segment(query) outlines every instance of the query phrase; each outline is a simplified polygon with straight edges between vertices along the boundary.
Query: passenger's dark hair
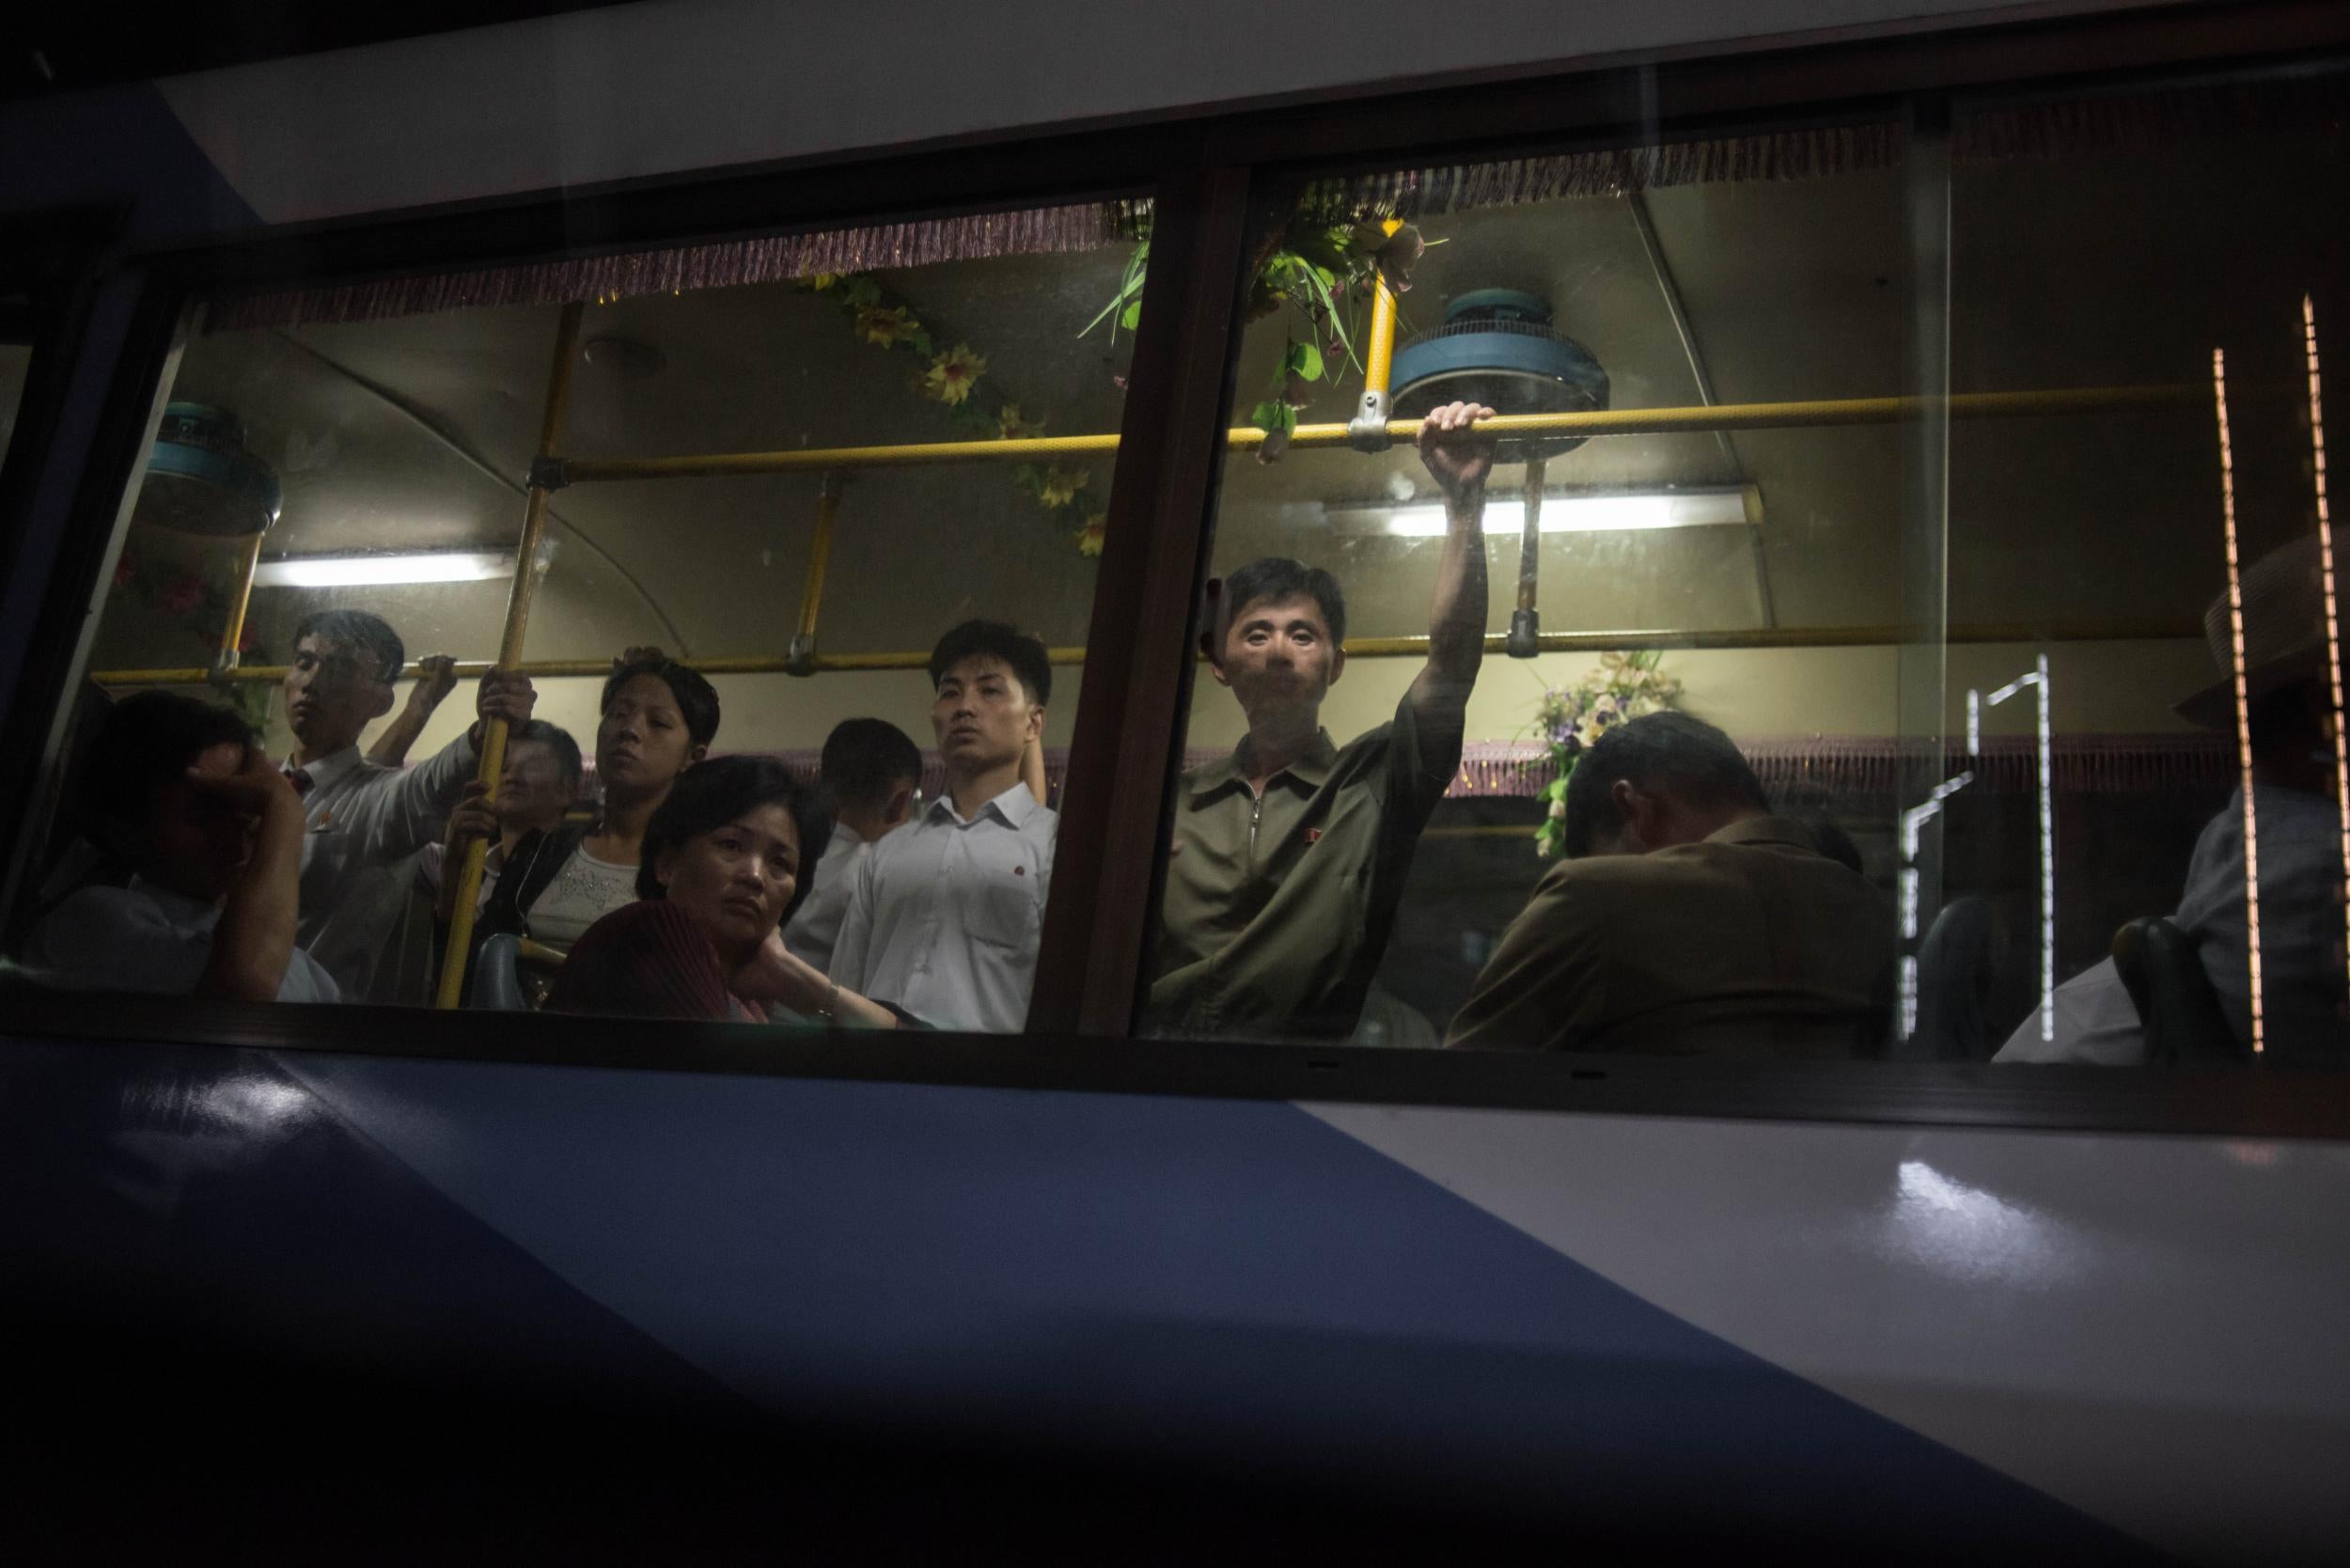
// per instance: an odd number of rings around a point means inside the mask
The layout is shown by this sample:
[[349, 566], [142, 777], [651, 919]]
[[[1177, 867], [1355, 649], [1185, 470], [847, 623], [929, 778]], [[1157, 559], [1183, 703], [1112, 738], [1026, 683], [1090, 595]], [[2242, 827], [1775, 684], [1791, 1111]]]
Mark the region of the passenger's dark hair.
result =
[[972, 656], [989, 656], [1000, 660], [1014, 672], [1030, 701], [1039, 706], [1048, 705], [1052, 677], [1048, 653], [1041, 640], [1020, 632], [1009, 623], [973, 619], [952, 628], [936, 643], [928, 666], [934, 690], [955, 665]]
[[567, 782], [576, 786], [583, 775], [583, 756], [576, 740], [566, 730], [545, 720], [535, 718], [510, 733], [509, 745], [530, 742], [545, 745], [556, 754], [559, 770]]
[[795, 890], [778, 923], [787, 923], [813, 889], [815, 867], [831, 834], [832, 815], [820, 790], [797, 777], [785, 765], [768, 758], [741, 755], [705, 760], [684, 770], [648, 823], [641, 844], [636, 887], [639, 899], [655, 900], [666, 896], [655, 870], [660, 855], [721, 827], [757, 807], [781, 805], [793, 819], [800, 844], [800, 865]]
[[1344, 643], [1347, 614], [1343, 593], [1336, 578], [1329, 572], [1289, 557], [1265, 557], [1251, 562], [1228, 574], [1221, 585], [1211, 656], [1220, 663], [1230, 627], [1248, 605], [1262, 601], [1284, 601], [1304, 597], [1316, 601], [1334, 643]]
[[1562, 849], [1569, 859], [1589, 855], [1603, 831], [1611, 835], [1622, 825], [1612, 794], [1613, 784], [1623, 779], [1646, 793], [1667, 793], [1699, 808], [1743, 806], [1767, 811], [1769, 802], [1758, 776], [1731, 740], [1721, 729], [1684, 713], [1664, 711], [1632, 719], [1606, 732], [1581, 759], [1568, 779]]
[[296, 646], [305, 638], [314, 636], [321, 642], [371, 656], [374, 669], [370, 678], [382, 682], [397, 681], [406, 662], [403, 641], [386, 621], [370, 612], [353, 609], [329, 609], [310, 613], [296, 625], [293, 641]]
[[144, 819], [153, 789], [180, 780], [203, 751], [224, 743], [256, 744], [258, 736], [239, 713], [181, 694], [153, 691], [135, 694], [116, 705], [104, 718], [85, 760], [78, 797], [86, 833], [101, 843]]
[[607, 712], [619, 690], [632, 679], [650, 674], [667, 683], [677, 702], [694, 745], [707, 746], [713, 742], [720, 725], [720, 702], [714, 689], [705, 676], [667, 657], [639, 657], [619, 665], [603, 688], [598, 712]]
[[923, 760], [917, 745], [898, 727], [879, 718], [860, 717], [844, 720], [834, 728], [822, 746], [820, 768], [821, 780], [835, 801], [862, 808], [883, 807], [901, 783], [919, 783]]

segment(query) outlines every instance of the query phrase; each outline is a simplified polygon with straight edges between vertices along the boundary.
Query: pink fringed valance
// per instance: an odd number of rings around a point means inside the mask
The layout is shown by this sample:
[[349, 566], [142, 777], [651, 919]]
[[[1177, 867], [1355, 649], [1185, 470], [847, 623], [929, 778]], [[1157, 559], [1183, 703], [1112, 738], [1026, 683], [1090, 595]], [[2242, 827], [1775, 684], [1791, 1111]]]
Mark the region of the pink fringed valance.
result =
[[[1309, 207], [1327, 219], [1377, 211], [1413, 217], [1573, 196], [1596, 196], [1702, 183], [1776, 181], [1895, 169], [1904, 161], [1910, 133], [1899, 122], [1884, 121], [1813, 127], [1474, 164], [1381, 172], [1318, 183], [1308, 196]], [[2350, 121], [2350, 77], [2336, 73], [1978, 106], [1958, 115], [1950, 134], [1950, 157], [1962, 166], [2164, 149], [2255, 133], [2337, 136]]]
[[336, 287], [226, 296], [215, 301], [206, 321], [208, 332], [374, 320], [470, 307], [537, 305], [639, 296], [993, 257], [1083, 251], [1132, 241], [1147, 220], [1148, 202], [1112, 201], [733, 241], [624, 254], [572, 258], [462, 272], [381, 279]]
[[[530, 262], [450, 274], [386, 278], [336, 287], [259, 291], [216, 299], [206, 326], [216, 331], [365, 321], [459, 308], [607, 299], [1008, 255], [1070, 252], [1129, 242], [1148, 228], [1149, 201], [1126, 199]], [[1305, 210], [1326, 221], [1377, 213], [1421, 216], [1571, 196], [1595, 196], [1696, 184], [1813, 179], [1899, 167], [1907, 150], [1906, 128], [1888, 120], [1794, 128], [1472, 164], [1433, 165], [1320, 181], [1308, 191]], [[2350, 121], [2350, 78], [2331, 73], [1982, 106], [1961, 113], [1951, 132], [1951, 157], [1962, 165], [2169, 149], [2253, 133], [2335, 137]]]

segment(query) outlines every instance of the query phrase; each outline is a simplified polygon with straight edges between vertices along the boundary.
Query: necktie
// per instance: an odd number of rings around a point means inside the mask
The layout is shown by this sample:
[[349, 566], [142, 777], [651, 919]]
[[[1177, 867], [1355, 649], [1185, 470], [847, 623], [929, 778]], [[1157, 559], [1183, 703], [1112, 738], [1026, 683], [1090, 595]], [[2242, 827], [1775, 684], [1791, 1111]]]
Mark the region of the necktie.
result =
[[298, 798], [306, 798], [314, 786], [314, 780], [306, 769], [289, 766], [284, 769], [284, 775], [292, 786]]

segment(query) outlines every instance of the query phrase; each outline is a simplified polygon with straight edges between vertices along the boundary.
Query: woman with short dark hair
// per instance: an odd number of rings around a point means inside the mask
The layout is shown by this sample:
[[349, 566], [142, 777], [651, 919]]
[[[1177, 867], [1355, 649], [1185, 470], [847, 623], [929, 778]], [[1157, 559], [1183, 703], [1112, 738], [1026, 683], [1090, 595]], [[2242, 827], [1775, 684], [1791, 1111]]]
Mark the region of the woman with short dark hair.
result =
[[785, 949], [780, 927], [812, 889], [815, 856], [830, 832], [830, 814], [818, 792], [772, 759], [734, 757], [699, 763], [677, 782], [646, 828], [637, 876], [639, 901], [605, 916], [578, 939], [558, 974], [548, 1006], [554, 1011], [716, 1021], [769, 1021], [776, 1011], [830, 1024], [890, 1028], [900, 1021], [890, 1011], [838, 985]]
[[602, 807], [595, 821], [526, 832], [506, 851], [499, 878], [477, 919], [475, 951], [491, 935], [508, 932], [563, 951], [603, 916], [634, 901], [648, 825], [679, 780], [706, 755], [720, 725], [719, 700], [708, 679], [653, 649], [631, 649], [615, 660], [602, 694], [594, 753]]

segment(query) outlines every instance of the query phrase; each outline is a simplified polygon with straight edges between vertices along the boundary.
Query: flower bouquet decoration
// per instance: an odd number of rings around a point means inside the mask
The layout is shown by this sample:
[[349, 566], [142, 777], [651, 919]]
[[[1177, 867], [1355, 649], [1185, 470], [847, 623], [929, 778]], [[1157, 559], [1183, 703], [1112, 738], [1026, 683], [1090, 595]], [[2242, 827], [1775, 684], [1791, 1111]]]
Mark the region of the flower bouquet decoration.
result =
[[1545, 689], [1537, 708], [1536, 725], [1547, 745], [1556, 774], [1536, 796], [1547, 808], [1536, 833], [1537, 855], [1547, 860], [1562, 854], [1569, 778], [1584, 755], [1606, 731], [1636, 716], [1678, 707], [1683, 682], [1661, 672], [1661, 651], [1604, 653], [1598, 667], [1582, 681], [1568, 686]]

